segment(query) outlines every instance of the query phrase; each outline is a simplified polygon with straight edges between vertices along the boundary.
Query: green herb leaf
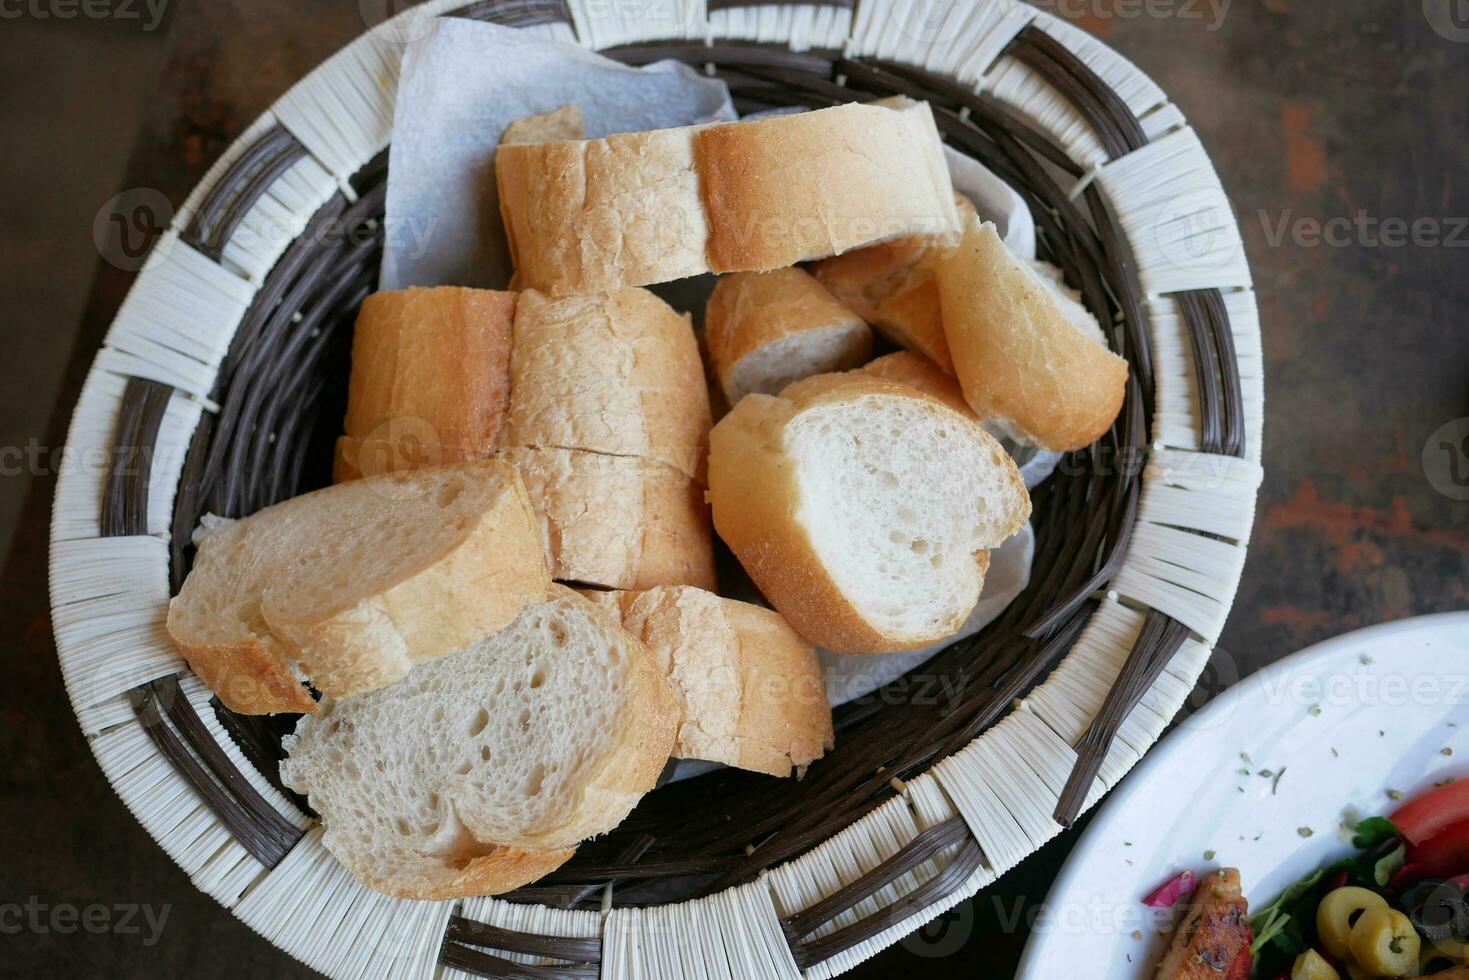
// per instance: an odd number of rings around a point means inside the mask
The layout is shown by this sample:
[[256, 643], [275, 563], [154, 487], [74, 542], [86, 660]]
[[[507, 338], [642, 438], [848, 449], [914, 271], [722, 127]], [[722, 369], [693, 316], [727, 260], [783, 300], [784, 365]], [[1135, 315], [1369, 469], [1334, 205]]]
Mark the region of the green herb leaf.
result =
[[1372, 817], [1360, 821], [1354, 829], [1353, 846], [1359, 849], [1368, 849], [1377, 847], [1392, 839], [1401, 837], [1401, 833], [1389, 818], [1381, 817]]

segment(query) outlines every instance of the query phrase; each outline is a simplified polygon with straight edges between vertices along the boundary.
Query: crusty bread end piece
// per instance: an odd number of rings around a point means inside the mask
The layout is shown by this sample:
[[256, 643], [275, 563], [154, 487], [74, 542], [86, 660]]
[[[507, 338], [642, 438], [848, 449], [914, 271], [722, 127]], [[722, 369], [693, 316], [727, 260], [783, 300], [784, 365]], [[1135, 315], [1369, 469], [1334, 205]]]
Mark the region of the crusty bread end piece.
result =
[[[942, 310], [934, 273], [939, 256], [955, 244], [952, 238], [941, 236], [905, 237], [817, 262], [813, 268], [814, 275], [842, 302], [897, 345], [926, 357], [950, 374], [954, 368], [943, 329]], [[962, 221], [977, 213], [968, 199], [956, 194], [955, 201]]]
[[376, 889], [402, 897], [443, 899], [506, 891], [535, 880], [564, 861], [579, 841], [612, 830], [656, 782], [673, 747], [678, 707], [652, 656], [615, 619], [571, 591], [556, 586], [548, 600], [528, 606], [505, 628], [453, 655], [420, 666], [395, 686], [341, 699], [324, 699], [319, 713], [304, 717], [284, 744], [289, 756], [280, 767], [285, 785], [306, 794], [325, 825], [324, 843], [358, 878]]
[[169, 607], [166, 627], [194, 670], [230, 710], [246, 714], [314, 711], [316, 704], [300, 683], [305, 678], [324, 694], [344, 696], [385, 686], [405, 677], [413, 665], [446, 655], [505, 626], [528, 604], [543, 600], [551, 581], [530, 501], [518, 471], [504, 462], [490, 461], [383, 476], [342, 484], [297, 497], [215, 530], [201, 540], [191, 573]]
[[1004, 449], [975, 422], [915, 388], [860, 373], [820, 376], [796, 383], [778, 397], [750, 395], [722, 420], [712, 433], [709, 490], [715, 527], [773, 606], [810, 642], [841, 653], [876, 653], [915, 649], [941, 640], [959, 630], [980, 596], [986, 553], [1018, 531], [1030, 517], [1030, 500], [1018, 470]]
[[961, 245], [939, 261], [937, 277], [945, 329], [957, 376], [974, 412], [1018, 439], [1050, 450], [1069, 451], [1089, 446], [1109, 429], [1122, 407], [1128, 375], [1128, 363], [1069, 321], [1053, 290], [1030, 265], [1012, 256], [992, 224], [970, 218]]
[[502, 136], [500, 144], [529, 144], [560, 140], [581, 140], [584, 136], [584, 121], [581, 109], [575, 104], [567, 104], [547, 113], [524, 117], [509, 123]]
[[588, 597], [621, 618], [625, 629], [643, 641], [663, 671], [681, 708], [676, 757], [711, 761], [782, 777], [801, 772], [834, 744], [833, 725], [820, 663], [815, 650], [777, 613], [762, 607], [723, 598], [695, 587], [673, 587], [640, 592], [587, 593]]
[[860, 367], [870, 356], [873, 344], [871, 332], [863, 319], [841, 304], [810, 274], [795, 267], [759, 273], [735, 273], [720, 279], [708, 303], [705, 321], [705, 337], [712, 368], [731, 406], [749, 393], [776, 394], [792, 382], [813, 375]]
[[510, 393], [510, 346], [517, 299], [513, 293], [452, 287], [418, 288], [372, 294], [363, 302], [355, 325], [348, 405], [343, 431], [351, 442], [339, 457], [363, 441], [392, 444], [395, 455], [419, 465], [445, 464], [491, 455], [498, 447]]

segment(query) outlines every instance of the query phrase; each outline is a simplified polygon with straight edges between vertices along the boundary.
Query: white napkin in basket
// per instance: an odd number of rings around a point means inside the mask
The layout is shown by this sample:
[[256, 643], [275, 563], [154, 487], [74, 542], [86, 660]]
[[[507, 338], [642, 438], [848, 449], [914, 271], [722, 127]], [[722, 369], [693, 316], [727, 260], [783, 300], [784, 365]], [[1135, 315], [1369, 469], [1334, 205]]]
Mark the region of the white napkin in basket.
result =
[[702, 75], [680, 62], [660, 62], [643, 69], [633, 69], [572, 44], [528, 37], [519, 30], [467, 19], [439, 17], [425, 36], [410, 42], [404, 54], [393, 125], [385, 219], [387, 232], [379, 288], [389, 290], [418, 286], [452, 285], [504, 289], [513, 271], [501, 222], [492, 162], [502, 134], [511, 121], [574, 103], [582, 108], [588, 138], [737, 118], [725, 82]]

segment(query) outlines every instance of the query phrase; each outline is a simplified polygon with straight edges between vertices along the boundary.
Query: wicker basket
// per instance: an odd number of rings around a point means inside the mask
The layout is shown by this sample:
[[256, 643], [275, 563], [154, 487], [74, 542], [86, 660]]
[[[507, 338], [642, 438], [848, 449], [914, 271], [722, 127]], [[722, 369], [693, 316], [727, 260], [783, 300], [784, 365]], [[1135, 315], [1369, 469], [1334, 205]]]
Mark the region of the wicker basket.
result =
[[[652, 977], [825, 977], [843, 972], [974, 893], [1045, 843], [1120, 780], [1179, 710], [1215, 644], [1238, 585], [1261, 475], [1262, 380], [1258, 312], [1237, 226], [1209, 158], [1177, 108], [1136, 68], [1084, 33], [1015, 0], [855, 0], [779, 6], [704, 0], [656, 0], [668, 16], [647, 19], [600, 0], [433, 0], [371, 30], [294, 87], [223, 156], [185, 203], [121, 307], [76, 408], [53, 518], [51, 575], [54, 628], [69, 695], [101, 766], [133, 813], [199, 887], [285, 951], [331, 976]], [[676, 57], [725, 77], [741, 111], [905, 95], [930, 100], [945, 138], [1014, 185], [1036, 216], [1042, 254], [1062, 267], [1133, 367], [1126, 407], [1107, 439], [1070, 457], [1035, 496], [1037, 543], [1032, 583], [995, 624], [921, 668], [934, 683], [900, 683], [837, 712], [838, 747], [799, 783], [728, 770], [657, 790], [619, 828], [543, 882], [502, 899], [408, 903], [367, 891], [327, 854], [309, 810], [277, 783], [280, 720], [234, 717], [189, 673], [162, 629], [166, 602], [189, 568], [189, 535], [203, 512], [239, 516], [324, 483], [344, 404], [350, 322], [377, 277], [393, 95], [409, 19], [429, 14], [482, 18], [595, 48], [631, 64]]]

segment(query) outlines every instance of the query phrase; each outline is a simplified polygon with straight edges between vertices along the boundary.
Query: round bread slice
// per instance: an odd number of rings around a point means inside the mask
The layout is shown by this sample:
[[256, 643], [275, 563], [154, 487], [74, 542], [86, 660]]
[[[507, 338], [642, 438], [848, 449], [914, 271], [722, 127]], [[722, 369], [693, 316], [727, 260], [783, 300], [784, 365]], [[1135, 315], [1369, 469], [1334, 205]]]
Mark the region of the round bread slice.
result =
[[343, 699], [325, 699], [318, 713], [304, 717], [284, 744], [288, 757], [280, 766], [284, 784], [306, 795], [323, 820], [325, 846], [366, 885], [398, 896], [439, 899], [500, 892], [525, 884], [564, 860], [579, 841], [612, 830], [655, 784], [673, 748], [678, 714], [674, 699], [647, 650], [603, 611], [568, 589], [555, 586], [550, 600], [529, 606], [506, 628], [449, 657], [421, 665], [395, 686]]
[[810, 274], [795, 267], [760, 273], [738, 273], [720, 278], [707, 306], [705, 334], [712, 370], [731, 406], [750, 393], [774, 395], [793, 382], [809, 376], [859, 367], [870, 357], [874, 343], [866, 321], [843, 305]]
[[914, 388], [862, 373], [820, 376], [796, 383], [778, 397], [749, 396], [716, 426], [712, 435], [709, 490], [715, 527], [774, 607], [810, 642], [840, 653], [880, 653], [916, 649], [951, 636], [960, 629], [979, 598], [988, 552], [1019, 530], [1030, 517], [1030, 500], [1017, 467], [1002, 447], [973, 420]]
[[390, 684], [407, 674], [413, 664], [447, 655], [509, 623], [528, 603], [543, 601], [551, 581], [532, 507], [517, 469], [501, 461], [483, 461], [451, 467], [431, 468], [344, 483], [294, 498], [218, 529], [201, 539], [192, 571], [168, 609], [167, 629], [197, 674], [231, 710], [247, 714], [315, 711], [316, 703], [300, 683], [306, 678], [324, 694], [343, 696]]

